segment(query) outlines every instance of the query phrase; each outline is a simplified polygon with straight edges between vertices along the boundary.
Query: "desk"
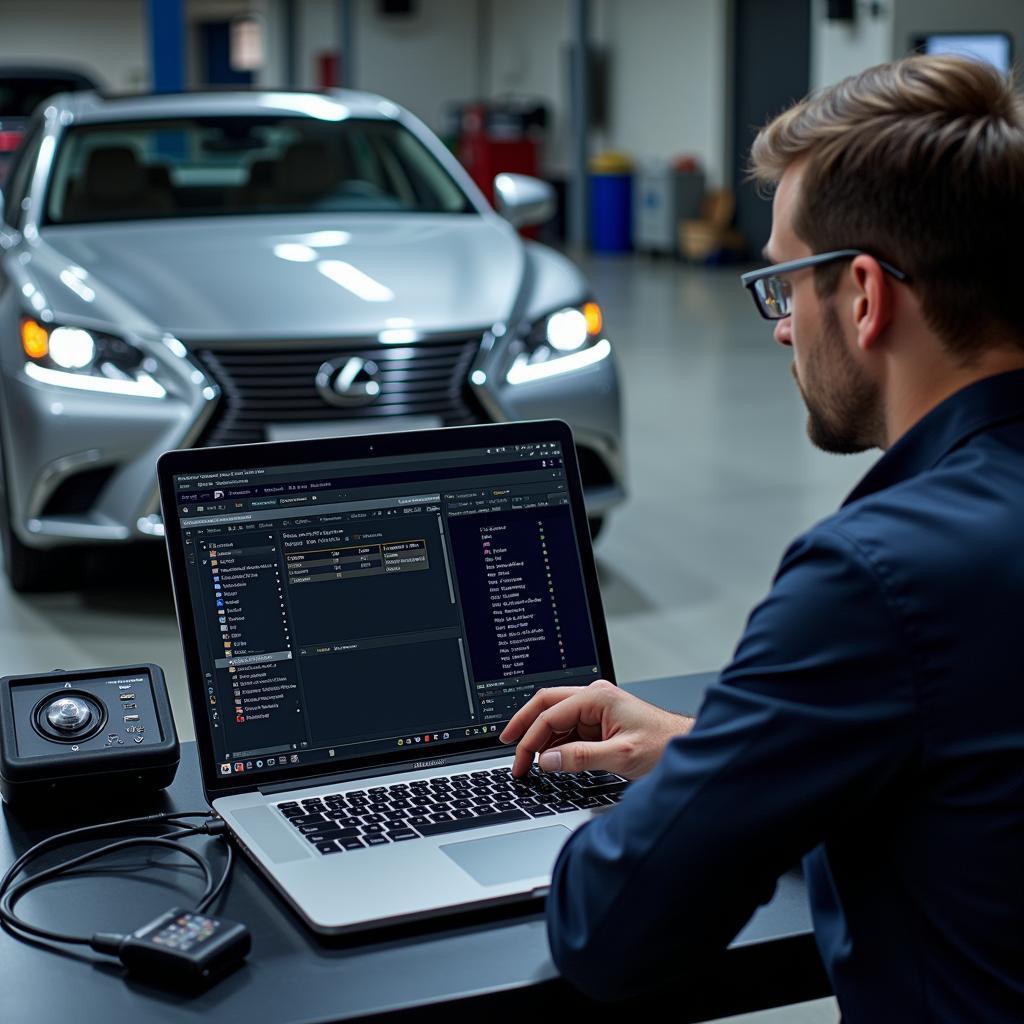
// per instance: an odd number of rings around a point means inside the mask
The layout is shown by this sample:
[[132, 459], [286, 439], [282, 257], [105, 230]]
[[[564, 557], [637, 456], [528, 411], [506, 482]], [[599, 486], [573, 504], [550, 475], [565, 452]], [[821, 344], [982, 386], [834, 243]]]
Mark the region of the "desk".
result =
[[[383, 1018], [400, 1021], [437, 1019], [442, 1011], [446, 1021], [510, 1020], [513, 1014], [572, 1014], [579, 1020], [621, 1020], [622, 1009], [591, 1003], [560, 978], [550, 958], [540, 902], [339, 939], [315, 939], [242, 856], [237, 858], [233, 876], [213, 913], [248, 925], [254, 944], [246, 965], [199, 996], [181, 998], [120, 977], [120, 967], [95, 966], [92, 953], [71, 946], [66, 956], [40, 951], [0, 930], [0, 1019], [6, 1024], [87, 1024], [129, 1020], [134, 1024], [198, 1021], [249, 1024], [275, 1024]], [[802, 879], [795, 873], [782, 877], [774, 899], [758, 911], [716, 967], [695, 978], [681, 968], [674, 1019], [685, 1022], [828, 995], [830, 989], [815, 948]], [[188, 905], [200, 890], [196, 868], [183, 858], [154, 848], [151, 854], [125, 854], [117, 878], [113, 874], [114, 857], [96, 866], [87, 878], [63, 880], [25, 897], [18, 907], [27, 919], [46, 927], [88, 934], [98, 930], [128, 932], [174, 905]], [[205, 807], [194, 746], [187, 742], [173, 787], [139, 807], [109, 807], [86, 823], [170, 810], [198, 810]], [[676, 712], [695, 712], [712, 674], [628, 684], [625, 689]], [[4, 805], [0, 833], [0, 871], [33, 843], [54, 831], [22, 822]], [[195, 842], [209, 848], [219, 867], [221, 853], [208, 838]], [[654, 1008], [631, 1004], [630, 1013]]]

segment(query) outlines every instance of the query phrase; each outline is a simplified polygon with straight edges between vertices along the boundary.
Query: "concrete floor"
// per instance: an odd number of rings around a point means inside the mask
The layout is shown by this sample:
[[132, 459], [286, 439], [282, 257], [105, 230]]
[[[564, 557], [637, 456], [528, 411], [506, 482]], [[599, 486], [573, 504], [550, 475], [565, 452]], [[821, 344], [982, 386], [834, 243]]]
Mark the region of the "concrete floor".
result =
[[[596, 548], [617, 676], [625, 681], [717, 668], [728, 659], [750, 609], [764, 595], [786, 544], [809, 525], [832, 511], [873, 461], [873, 456], [837, 457], [818, 453], [805, 438], [805, 413], [789, 373], [790, 355], [772, 341], [770, 325], [758, 317], [733, 268], [701, 269], [637, 257], [588, 259], [594, 291], [605, 307], [607, 329], [616, 349], [624, 390], [631, 498], [611, 519]], [[165, 668], [181, 737], [193, 735], [174, 615], [159, 548], [148, 558], [113, 561], [105, 583], [87, 592], [20, 597], [0, 583], [0, 646], [3, 674], [92, 665], [153, 661]], [[736, 1020], [824, 1022], [838, 1019], [831, 999]]]

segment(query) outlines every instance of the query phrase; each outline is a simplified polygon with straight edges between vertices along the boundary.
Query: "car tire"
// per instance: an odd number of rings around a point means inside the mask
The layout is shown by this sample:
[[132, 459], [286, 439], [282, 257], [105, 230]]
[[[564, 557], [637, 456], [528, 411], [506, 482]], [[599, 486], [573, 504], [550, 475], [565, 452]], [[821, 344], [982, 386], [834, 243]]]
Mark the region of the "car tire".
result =
[[588, 520], [592, 543], [596, 541], [604, 526], [605, 521], [604, 517], [590, 517]]
[[24, 593], [69, 589], [80, 581], [80, 553], [77, 549], [39, 550], [28, 547], [19, 540], [13, 529], [2, 441], [0, 437], [0, 527], [0, 542], [2, 546], [4, 566], [11, 588], [17, 592]]

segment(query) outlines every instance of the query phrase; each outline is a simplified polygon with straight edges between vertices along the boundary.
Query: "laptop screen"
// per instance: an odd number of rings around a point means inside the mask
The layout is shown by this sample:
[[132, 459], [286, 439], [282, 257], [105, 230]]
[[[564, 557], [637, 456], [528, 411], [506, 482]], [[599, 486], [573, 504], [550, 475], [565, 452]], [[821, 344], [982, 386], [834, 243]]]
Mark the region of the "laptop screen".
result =
[[307, 772], [310, 767], [433, 757], [497, 735], [516, 710], [544, 685], [585, 685], [602, 675], [583, 573], [562, 442], [548, 441], [437, 452], [175, 474], [171, 479], [188, 595], [177, 595], [182, 629], [194, 629], [216, 776], [231, 776], [234, 783], [281, 777], [281, 768]]

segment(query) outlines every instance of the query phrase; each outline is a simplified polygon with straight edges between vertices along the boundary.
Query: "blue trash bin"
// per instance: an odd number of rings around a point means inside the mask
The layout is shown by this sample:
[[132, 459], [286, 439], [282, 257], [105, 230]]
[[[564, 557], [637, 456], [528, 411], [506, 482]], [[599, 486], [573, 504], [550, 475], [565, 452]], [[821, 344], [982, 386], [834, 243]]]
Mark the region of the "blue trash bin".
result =
[[590, 177], [590, 236], [592, 249], [597, 252], [623, 252], [632, 250], [632, 198], [633, 176], [631, 172], [611, 173], [591, 172]]

